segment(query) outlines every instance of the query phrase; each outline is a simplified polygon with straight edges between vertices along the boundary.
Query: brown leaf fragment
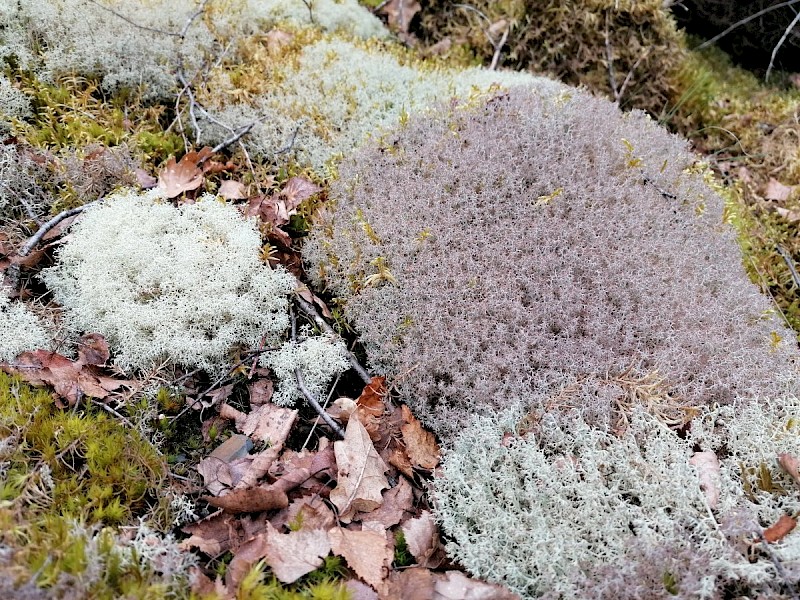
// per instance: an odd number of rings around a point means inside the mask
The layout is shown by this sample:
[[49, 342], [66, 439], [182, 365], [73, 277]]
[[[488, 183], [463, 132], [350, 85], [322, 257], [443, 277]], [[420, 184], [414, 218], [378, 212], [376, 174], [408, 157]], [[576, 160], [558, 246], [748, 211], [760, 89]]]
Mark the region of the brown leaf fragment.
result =
[[235, 553], [225, 572], [225, 585], [230, 590], [237, 590], [242, 580], [247, 574], [255, 563], [265, 557], [268, 545], [265, 533], [260, 533], [241, 544]]
[[797, 523], [796, 519], [784, 514], [771, 526], [764, 530], [763, 537], [768, 543], [775, 543], [782, 540], [787, 535], [796, 527]]
[[406, 521], [401, 527], [409, 550], [420, 566], [436, 568], [441, 564], [441, 559], [433, 560], [435, 554], [440, 553], [441, 545], [437, 527], [430, 511], [425, 510], [417, 517]]
[[338, 469], [337, 486], [330, 492], [330, 500], [338, 508], [340, 519], [348, 524], [356, 512], [369, 512], [379, 507], [382, 502], [381, 490], [388, 487], [388, 481], [384, 474], [388, 468], [376, 451], [367, 431], [357, 418], [351, 418], [347, 425], [344, 440], [335, 442], [334, 449]]
[[134, 174], [137, 182], [140, 187], [144, 190], [150, 189], [156, 186], [158, 182], [158, 180], [147, 172], [147, 171], [139, 167], [139, 168], [134, 169]]
[[183, 156], [178, 163], [173, 156], [169, 159], [159, 175], [158, 182], [158, 187], [163, 190], [167, 198], [175, 198], [185, 192], [198, 189], [204, 181], [204, 174], [201, 163], [206, 161], [210, 156], [210, 148], [204, 148], [198, 152], [190, 152]]
[[394, 467], [404, 475], [410, 479], [414, 479], [414, 474], [413, 467], [404, 448], [397, 442], [393, 440], [382, 454], [388, 463]]
[[259, 486], [245, 489], [236, 489], [223, 496], [203, 496], [202, 499], [212, 505], [235, 514], [251, 512], [258, 512], [286, 508], [288, 504], [288, 498], [282, 490], [275, 489], [270, 486]]
[[380, 507], [364, 516], [363, 523], [372, 522], [380, 523], [385, 530], [401, 522], [406, 514], [412, 512], [413, 496], [413, 490], [411, 485], [406, 478], [401, 477], [397, 485], [383, 493], [383, 502]]
[[110, 357], [109, 347], [107, 342], [102, 335], [95, 333], [90, 333], [82, 336], [78, 342], [78, 355], [79, 359], [77, 362], [81, 364], [100, 366], [104, 366]]
[[296, 176], [289, 179], [286, 183], [281, 191], [281, 195], [285, 200], [285, 208], [289, 216], [296, 213], [296, 208], [305, 200], [322, 191], [322, 188], [316, 185], [309, 180], [303, 177]]
[[717, 507], [720, 497], [720, 464], [717, 457], [714, 452], [708, 451], [696, 452], [688, 462], [694, 466], [697, 471], [700, 486], [704, 493], [709, 506], [712, 510]]
[[440, 450], [433, 434], [423, 428], [421, 422], [414, 416], [406, 405], [401, 405], [403, 417], [406, 422], [401, 428], [402, 435], [406, 446], [406, 451], [412, 464], [427, 470], [432, 470], [438, 465], [440, 457]]
[[392, 31], [404, 34], [408, 34], [412, 19], [421, 9], [420, 3], [415, 0], [391, 0], [381, 8], [380, 14], [385, 14], [388, 19], [388, 23], [389, 27]]
[[782, 453], [778, 455], [778, 461], [780, 465], [784, 470], [793, 479], [796, 484], [800, 485], [800, 461], [792, 455], [788, 453]]
[[498, 585], [490, 584], [470, 578], [459, 571], [450, 571], [435, 574], [434, 593], [431, 598], [435, 600], [520, 600], [518, 596]]
[[223, 513], [213, 515], [198, 522], [186, 525], [181, 530], [191, 536], [179, 544], [182, 549], [198, 548], [202, 552], [214, 557], [230, 550], [238, 545], [241, 532], [241, 525], [232, 515]]
[[264, 36], [267, 48], [270, 53], [275, 54], [279, 53], [284, 47], [290, 43], [294, 37], [294, 35], [290, 33], [276, 29], [273, 29]]
[[402, 571], [395, 571], [391, 573], [388, 591], [385, 599], [422, 600], [430, 600], [434, 595], [434, 587], [435, 581], [433, 575], [430, 570], [418, 567], [413, 567]]
[[345, 582], [345, 585], [349, 594], [350, 600], [379, 600], [379, 596], [372, 588], [358, 580], [352, 579]]
[[221, 183], [218, 191], [218, 195], [227, 200], [237, 200], [247, 198], [246, 186], [242, 182], [231, 180], [226, 180]]
[[385, 411], [385, 405], [383, 399], [386, 396], [385, 377], [373, 377], [371, 383], [365, 386], [360, 396], [356, 401], [357, 406], [356, 415], [359, 420], [367, 430], [373, 440], [378, 440], [380, 436], [379, 430], [382, 425], [382, 417]]
[[253, 408], [265, 404], [270, 401], [273, 394], [273, 383], [270, 379], [264, 378], [265, 379], [260, 379], [248, 385], [249, 396], [251, 408]]
[[769, 200], [780, 201], [778, 202], [786, 201], [790, 196], [793, 190], [793, 186], [788, 186], [771, 177], [765, 187], [764, 193], [764, 197]]
[[314, 494], [313, 496], [303, 496], [292, 501], [288, 507], [269, 519], [273, 526], [281, 532], [284, 527], [296, 530], [307, 530], [320, 529], [326, 531], [335, 525], [335, 516], [333, 512], [323, 500]]
[[358, 576], [380, 593], [385, 588], [384, 581], [386, 579], [393, 555], [393, 551], [384, 535], [370, 531], [353, 531], [341, 528], [333, 528], [327, 532], [333, 553], [343, 557]]
[[282, 447], [290, 432], [296, 420], [298, 414], [298, 410], [285, 408], [269, 403], [260, 406], [248, 414], [241, 428], [242, 432], [253, 439], [267, 443], [274, 447]]
[[324, 558], [329, 554], [331, 547], [326, 531], [317, 529], [303, 529], [285, 534], [280, 533], [267, 521], [267, 546], [265, 556], [266, 561], [277, 578], [285, 584], [291, 583], [321, 566]]

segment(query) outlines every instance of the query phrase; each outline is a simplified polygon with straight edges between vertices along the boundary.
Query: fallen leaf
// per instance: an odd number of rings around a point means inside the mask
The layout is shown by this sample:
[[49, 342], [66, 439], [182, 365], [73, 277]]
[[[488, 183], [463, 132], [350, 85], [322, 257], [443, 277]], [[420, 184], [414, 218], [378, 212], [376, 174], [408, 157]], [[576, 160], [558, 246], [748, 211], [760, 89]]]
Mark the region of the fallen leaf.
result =
[[245, 420], [240, 430], [253, 439], [268, 443], [272, 447], [282, 447], [290, 432], [298, 416], [298, 410], [285, 408], [269, 403], [260, 406], [247, 415]]
[[225, 584], [228, 590], [236, 590], [240, 587], [241, 582], [255, 563], [265, 557], [268, 546], [265, 533], [262, 532], [247, 540], [238, 547], [225, 571]]
[[763, 537], [769, 543], [775, 543], [781, 540], [795, 528], [797, 524], [796, 519], [784, 514], [780, 517], [776, 523], [764, 530]]
[[270, 379], [264, 378], [254, 382], [248, 385], [249, 399], [251, 407], [259, 406], [269, 402], [273, 394], [273, 383]]
[[788, 453], [782, 453], [778, 455], [778, 461], [780, 465], [784, 470], [794, 480], [796, 484], [800, 485], [800, 461], [792, 455]]
[[281, 451], [281, 447], [269, 447], [261, 452], [253, 456], [251, 462], [241, 476], [240, 480], [234, 484], [234, 488], [241, 489], [256, 486], [261, 479], [268, 473], [271, 466], [279, 455]]
[[235, 489], [223, 496], [202, 496], [201, 499], [216, 507], [221, 508], [232, 513], [260, 512], [270, 510], [286, 508], [288, 504], [286, 493], [279, 489], [275, 489], [270, 486], [260, 486], [242, 489]]
[[402, 405], [401, 410], [406, 424], [401, 427], [402, 436], [406, 446], [406, 451], [412, 464], [428, 470], [432, 470], [438, 465], [440, 457], [440, 450], [433, 434], [425, 430], [419, 420], [414, 417], [410, 410], [406, 405]]
[[345, 582], [345, 586], [349, 594], [349, 600], [379, 600], [379, 596], [372, 588], [358, 580], [354, 579], [351, 579]]
[[137, 182], [140, 187], [144, 190], [150, 189], [156, 186], [159, 181], [142, 168], [137, 168], [133, 170]]
[[280, 533], [267, 521], [267, 548], [265, 556], [266, 561], [277, 578], [285, 584], [292, 583], [301, 577], [322, 566], [324, 557], [328, 555], [331, 549], [331, 543], [325, 530], [315, 529], [303, 529], [285, 534]]
[[315, 495], [298, 498], [291, 502], [289, 506], [269, 519], [273, 526], [280, 531], [283, 527], [297, 529], [320, 529], [326, 531], [333, 527], [336, 521], [334, 513], [322, 499]]
[[211, 149], [206, 147], [198, 152], [193, 151], [185, 154], [178, 163], [174, 157], [170, 157], [159, 175], [158, 182], [158, 187], [163, 190], [167, 198], [175, 198], [185, 192], [198, 189], [204, 181], [204, 171], [200, 165], [211, 156]]
[[333, 528], [327, 532], [333, 553], [343, 557], [358, 576], [380, 593], [385, 587], [384, 583], [393, 555], [393, 551], [384, 535], [370, 531], [353, 531], [341, 528]]
[[79, 363], [89, 365], [104, 366], [110, 357], [109, 347], [107, 342], [100, 334], [90, 333], [82, 336], [78, 341], [78, 351]]
[[383, 501], [380, 507], [364, 516], [362, 523], [373, 522], [379, 522], [385, 530], [401, 522], [406, 514], [412, 512], [413, 498], [413, 489], [409, 482], [404, 478], [400, 478], [398, 483], [395, 487], [388, 490], [383, 493]]
[[218, 191], [218, 195], [227, 200], [235, 200], [247, 198], [246, 186], [240, 182], [232, 180], [226, 180], [221, 183]]
[[417, 564], [423, 567], [434, 568], [439, 568], [446, 559], [446, 554], [440, 540], [438, 528], [430, 511], [424, 510], [418, 517], [410, 519], [400, 526], [410, 553], [416, 558]]
[[332, 403], [328, 410], [329, 414], [335, 419], [340, 421], [345, 424], [347, 423], [350, 417], [357, 408], [355, 400], [345, 397], [340, 397]]
[[365, 386], [360, 396], [356, 401], [357, 406], [356, 415], [359, 420], [367, 430], [374, 441], [380, 437], [379, 432], [381, 425], [381, 418], [385, 411], [385, 405], [383, 399], [387, 393], [384, 377], [373, 377], [371, 382]]
[[434, 594], [430, 597], [434, 600], [519, 600], [519, 596], [498, 585], [489, 584], [470, 578], [458, 571], [450, 571], [435, 574]]
[[196, 523], [189, 524], [182, 527], [184, 533], [190, 534], [189, 538], [180, 542], [180, 547], [185, 550], [196, 548], [212, 557], [216, 557], [238, 546], [241, 532], [241, 526], [238, 520], [231, 515], [222, 513], [210, 516]]
[[689, 462], [696, 469], [701, 488], [705, 495], [709, 506], [712, 510], [717, 507], [720, 497], [720, 465], [717, 457], [714, 452], [706, 451], [694, 453]]
[[49, 385], [53, 387], [57, 395], [66, 400], [69, 406], [73, 406], [85, 396], [101, 399], [123, 386], [130, 385], [130, 381], [104, 376], [96, 366], [82, 362], [81, 358], [75, 361], [54, 352], [43, 350], [21, 353], [14, 362], [0, 364], [1, 369], [12, 374], [16, 374], [33, 385]]
[[334, 449], [338, 469], [337, 486], [330, 493], [330, 500], [338, 509], [340, 519], [347, 524], [357, 512], [369, 512], [379, 507], [382, 502], [381, 490], [388, 487], [388, 482], [384, 474], [388, 468], [376, 451], [367, 431], [357, 418], [351, 418], [347, 425], [344, 440], [335, 442]]
[[393, 31], [405, 34], [408, 34], [412, 19], [421, 9], [420, 3], [415, 0], [391, 0], [381, 8], [380, 14], [385, 14], [388, 20], [389, 28]]
[[773, 178], [770, 178], [769, 182], [765, 185], [764, 196], [766, 199], [778, 201], [786, 201], [792, 193], [793, 187], [785, 185]]
[[276, 29], [273, 29], [264, 36], [266, 40], [266, 45], [269, 52], [273, 54], [280, 52], [284, 47], [290, 43], [294, 37], [294, 35], [290, 33]]
[[418, 567], [413, 567], [400, 571], [395, 571], [391, 573], [387, 598], [396, 598], [406, 600], [430, 600], [434, 595], [434, 587], [435, 581], [433, 575], [430, 570]]
[[394, 442], [382, 453], [385, 460], [403, 474], [410, 479], [414, 479], [414, 474], [413, 467], [404, 448], [403, 448], [396, 442]]
[[289, 215], [295, 214], [298, 206], [307, 199], [322, 191], [322, 188], [309, 180], [303, 177], [296, 176], [289, 179], [286, 183], [281, 191], [281, 195], [285, 200], [285, 208]]
[[778, 214], [788, 221], [794, 223], [800, 221], [800, 211], [796, 210], [790, 210], [779, 206], [775, 208], [775, 209]]

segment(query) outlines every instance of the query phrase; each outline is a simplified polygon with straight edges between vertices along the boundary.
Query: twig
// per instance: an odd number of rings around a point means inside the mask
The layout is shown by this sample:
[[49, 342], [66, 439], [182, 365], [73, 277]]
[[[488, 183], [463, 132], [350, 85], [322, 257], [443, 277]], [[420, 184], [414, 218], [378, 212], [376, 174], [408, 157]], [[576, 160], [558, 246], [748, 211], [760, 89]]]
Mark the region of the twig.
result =
[[261, 121], [264, 117], [256, 120], [241, 128], [232, 136], [216, 145], [212, 150], [212, 155], [231, 145], [238, 142], [241, 138], [249, 133], [257, 123]]
[[209, 0], [202, 0], [202, 1], [194, 13], [188, 18], [181, 31], [178, 35], [181, 39], [185, 38], [192, 23], [204, 12]]
[[800, 0], [787, 0], [787, 1], [774, 5], [768, 7], [738, 21], [720, 33], [696, 47], [695, 50], [701, 50], [708, 47], [738, 27], [748, 23], [765, 14], [778, 9], [793, 5], [800, 2]]
[[[295, 300], [299, 308], [308, 316], [313, 319], [317, 326], [329, 335], [339, 337], [335, 331], [319, 314], [314, 306], [299, 296], [295, 294]], [[352, 367], [366, 385], [372, 382], [372, 378], [363, 366], [361, 366], [354, 354], [348, 351], [348, 359]]]
[[101, 9], [112, 14], [133, 26], [139, 29], [173, 37], [183, 38], [185, 34], [167, 31], [142, 25], [137, 23], [120, 13], [94, 0], [86, 0]]
[[345, 432], [323, 408], [306, 387], [300, 370], [298, 367], [294, 371], [297, 384], [302, 394], [328, 426], [342, 439], [345, 437]]
[[791, 257], [780, 245], [776, 244], [775, 249], [780, 255], [783, 259], [789, 269], [794, 283], [797, 288], [800, 289], [800, 278], [794, 265], [794, 262]]
[[770, 61], [765, 76], [765, 81], [766, 83], [769, 79], [777, 53], [787, 38], [791, 31], [800, 19], [800, 13], [799, 11], [784, 31], [780, 39], [773, 49], [771, 55]]
[[276, 151], [275, 150], [275, 154], [281, 154], [289, 152], [293, 147], [300, 128], [299, 124], [295, 129], [289, 142], [286, 146]]
[[392, 1], [393, 0], [382, 0], [378, 5], [373, 8], [372, 9], [372, 13], [376, 13]]
[[617, 105], [619, 105], [620, 96], [621, 96], [617, 86], [615, 73], [613, 65], [613, 55], [610, 43], [609, 30], [609, 13], [607, 12], [605, 16], [605, 27], [604, 34], [606, 57], [608, 67], [610, 84]]
[[510, 30], [510, 25], [505, 30], [499, 42], [495, 46], [495, 50], [489, 69], [494, 70], [496, 69], [500, 58], [502, 49], [506, 42], [508, 38]]
[[78, 214], [88, 207], [97, 203], [99, 201], [94, 201], [81, 206], [63, 211], [42, 225], [39, 229], [22, 247], [16, 254], [21, 257], [26, 257], [48, 232], [62, 221], [70, 217]]
[[91, 399], [92, 404], [101, 408], [117, 418], [130, 428], [133, 429], [134, 425], [125, 417], [115, 410], [106, 404], [96, 399]]
[[313, 25], [316, 24], [313, 13], [313, 5], [312, 7], [313, 2], [309, 0], [301, 0], [303, 3], [307, 8], [309, 12], [310, 23]]
[[643, 179], [643, 183], [651, 185], [666, 199], [673, 200], [677, 200], [677, 196], [658, 187], [654, 181], [642, 172]]

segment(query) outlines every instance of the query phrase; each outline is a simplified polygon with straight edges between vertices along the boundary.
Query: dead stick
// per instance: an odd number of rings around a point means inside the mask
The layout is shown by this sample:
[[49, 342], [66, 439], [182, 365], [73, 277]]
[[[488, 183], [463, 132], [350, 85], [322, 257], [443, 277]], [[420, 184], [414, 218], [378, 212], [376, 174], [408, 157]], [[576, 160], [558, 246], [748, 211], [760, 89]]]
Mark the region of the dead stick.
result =
[[18, 256], [23, 257], [27, 256], [41, 240], [45, 234], [65, 219], [80, 213], [86, 208], [96, 203], [92, 202], [79, 207], [74, 208], [63, 211], [42, 225], [39, 229], [23, 246], [18, 252]]
[[345, 433], [343, 429], [335, 421], [322, 407], [317, 400], [306, 387], [301, 372], [299, 368], [294, 371], [298, 387], [306, 399], [325, 422], [341, 439], [344, 439]]

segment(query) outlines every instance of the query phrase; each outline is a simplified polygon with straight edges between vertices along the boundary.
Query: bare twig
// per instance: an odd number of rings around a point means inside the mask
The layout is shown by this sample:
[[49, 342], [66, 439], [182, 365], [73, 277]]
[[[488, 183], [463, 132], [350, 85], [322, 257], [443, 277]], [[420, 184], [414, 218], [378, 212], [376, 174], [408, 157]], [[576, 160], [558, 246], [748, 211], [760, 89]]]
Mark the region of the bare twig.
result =
[[[316, 323], [319, 328], [328, 334], [334, 336], [339, 337], [334, 330], [321, 316], [313, 305], [297, 295], [295, 295], [295, 300], [299, 308]], [[365, 384], [371, 383], [372, 379], [368, 372], [358, 361], [352, 352], [348, 352], [348, 358], [352, 368], [353, 368]]]
[[209, 0], [202, 0], [202, 1], [194, 13], [190, 15], [180, 33], [178, 34], [181, 39], [185, 38], [187, 34], [189, 29], [194, 21], [204, 12]]
[[301, 0], [303, 3], [307, 8], [309, 12], [310, 23], [313, 25], [316, 24], [315, 19], [313, 13], [313, 0]]
[[133, 430], [134, 426], [128, 419], [112, 408], [106, 404], [96, 399], [92, 399], [91, 401], [93, 405], [97, 406], [102, 409], [109, 413], [121, 421], [127, 426]]
[[239, 142], [239, 140], [250, 132], [257, 123], [263, 120], [263, 116], [262, 118], [254, 121], [239, 129], [230, 137], [216, 145], [212, 150], [214, 154], [222, 150], [227, 147]]
[[720, 33], [699, 45], [694, 49], [701, 50], [708, 47], [735, 29], [752, 21], [765, 14], [778, 9], [793, 5], [800, 2], [800, 0], [788, 0], [784, 2], [770, 6], [736, 22]]
[[306, 387], [300, 370], [298, 367], [294, 372], [298, 387], [303, 395], [309, 403], [330, 428], [342, 439], [345, 437], [345, 432], [341, 427], [322, 407], [317, 400]]
[[797, 288], [800, 289], [800, 278], [795, 267], [794, 262], [791, 256], [784, 250], [782, 246], [776, 244], [775, 248], [782, 258], [786, 264], [789, 269], [794, 283]]
[[796, 587], [791, 583], [784, 568], [777, 555], [773, 551], [762, 532], [755, 536], [761, 543], [765, 552], [769, 557], [775, 568], [778, 575], [783, 581], [789, 593], [792, 600], [799, 600]]
[[616, 79], [613, 63], [613, 55], [610, 42], [609, 31], [609, 20], [610, 18], [608, 13], [606, 13], [604, 34], [606, 58], [609, 74], [609, 79], [612, 91], [613, 92], [616, 104], [619, 105], [619, 101], [621, 95], [618, 89]]
[[133, 26], [139, 29], [173, 37], [183, 38], [185, 34], [167, 31], [139, 24], [120, 13], [94, 0], [86, 0], [89, 2], [99, 8], [111, 14]]
[[772, 51], [770, 61], [765, 76], [765, 82], [768, 82], [774, 63], [774, 61], [779, 50], [796, 24], [800, 21], [800, 12], [798, 12], [786, 28], [777, 44], [774, 47]]
[[495, 50], [489, 69], [494, 71], [497, 67], [501, 54], [502, 49], [506, 42], [508, 38], [510, 30], [510, 26], [507, 26], [499, 42], [494, 46]]
[[47, 233], [62, 221], [70, 217], [78, 214], [82, 212], [87, 208], [97, 203], [99, 201], [94, 201], [81, 206], [63, 211], [42, 225], [39, 229], [23, 246], [17, 253], [19, 257], [26, 257]]

